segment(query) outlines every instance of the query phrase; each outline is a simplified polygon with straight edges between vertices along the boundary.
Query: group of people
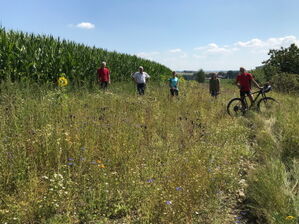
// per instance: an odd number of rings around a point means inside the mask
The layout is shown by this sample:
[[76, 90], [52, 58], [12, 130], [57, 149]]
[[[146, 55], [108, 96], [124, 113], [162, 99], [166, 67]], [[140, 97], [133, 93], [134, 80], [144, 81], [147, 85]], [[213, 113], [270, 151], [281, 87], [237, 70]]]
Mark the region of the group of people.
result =
[[[252, 84], [253, 83], [257, 88], [262, 89], [259, 85], [255, 80], [252, 74], [246, 72], [245, 68], [241, 67], [240, 70], [240, 71], [236, 78], [235, 82], [236, 86], [240, 89], [240, 97], [243, 98], [247, 95], [252, 103], [253, 101], [253, 96], [251, 92]], [[211, 80], [210, 78], [209, 84], [209, 88], [211, 96], [216, 97], [220, 94], [220, 82], [218, 78], [216, 73], [212, 73]]]
[[[145, 94], [146, 84], [147, 80], [150, 79], [150, 75], [143, 70], [145, 69], [141, 66], [139, 66], [139, 71], [132, 74], [131, 75], [132, 80], [136, 83], [137, 91], [139, 95], [143, 95]], [[109, 84], [111, 84], [110, 74], [110, 70], [106, 67], [106, 62], [102, 62], [101, 67], [97, 69], [98, 79], [98, 81], [100, 85], [103, 90], [106, 90]], [[178, 96], [178, 86], [179, 80], [175, 71], [172, 72], [172, 77], [168, 80], [169, 82], [170, 91], [172, 96]]]
[[[236, 78], [235, 84], [237, 85], [240, 90], [240, 97], [243, 98], [247, 95], [252, 103], [253, 101], [253, 97], [251, 92], [252, 84], [253, 82], [257, 88], [262, 89], [259, 85], [254, 79], [253, 74], [247, 73], [245, 69], [241, 66], [240, 72]], [[131, 75], [132, 80], [135, 82], [137, 89], [138, 95], [145, 95], [146, 83], [149, 78], [150, 78], [149, 74], [145, 72], [143, 66], [139, 66], [139, 71], [132, 74]], [[106, 90], [108, 86], [111, 82], [110, 77], [110, 71], [106, 66], [106, 62], [102, 62], [101, 67], [97, 71], [98, 77], [98, 81], [102, 89]], [[213, 73], [209, 82], [209, 89], [211, 96], [216, 97], [220, 94], [220, 81], [216, 73]], [[179, 79], [175, 71], [172, 72], [172, 77], [168, 79], [168, 82], [171, 96], [179, 96], [179, 91], [178, 87], [179, 85]]]

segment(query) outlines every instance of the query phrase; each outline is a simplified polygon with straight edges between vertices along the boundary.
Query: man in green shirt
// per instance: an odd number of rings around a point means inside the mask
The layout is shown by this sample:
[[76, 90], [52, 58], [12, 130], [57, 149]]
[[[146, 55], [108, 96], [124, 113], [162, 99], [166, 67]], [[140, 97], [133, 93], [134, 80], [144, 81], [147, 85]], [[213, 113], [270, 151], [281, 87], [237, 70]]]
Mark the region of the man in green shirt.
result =
[[211, 96], [215, 97], [215, 99], [220, 92], [220, 82], [218, 78], [217, 79], [217, 75], [216, 73], [212, 73], [212, 76], [209, 82], [209, 88]]

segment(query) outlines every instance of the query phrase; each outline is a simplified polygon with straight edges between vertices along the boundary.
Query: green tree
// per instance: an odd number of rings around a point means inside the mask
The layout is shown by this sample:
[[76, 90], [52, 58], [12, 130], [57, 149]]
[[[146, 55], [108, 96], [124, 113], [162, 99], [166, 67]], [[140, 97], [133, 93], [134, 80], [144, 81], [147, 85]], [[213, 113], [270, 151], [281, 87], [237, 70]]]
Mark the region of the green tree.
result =
[[228, 72], [227, 70], [226, 77], [229, 79], [235, 79], [239, 72], [240, 71], [235, 71], [229, 70]]
[[295, 44], [291, 44], [290, 47], [286, 48], [282, 48], [278, 50], [273, 49], [269, 51], [268, 55], [270, 55], [269, 59], [263, 62], [265, 65], [264, 69], [266, 77], [269, 79], [277, 73], [286, 73], [299, 74], [299, 49]]
[[195, 77], [195, 80], [201, 83], [203, 83], [205, 80], [205, 71], [204, 73], [203, 69], [201, 69], [195, 73], [194, 74], [193, 76]]

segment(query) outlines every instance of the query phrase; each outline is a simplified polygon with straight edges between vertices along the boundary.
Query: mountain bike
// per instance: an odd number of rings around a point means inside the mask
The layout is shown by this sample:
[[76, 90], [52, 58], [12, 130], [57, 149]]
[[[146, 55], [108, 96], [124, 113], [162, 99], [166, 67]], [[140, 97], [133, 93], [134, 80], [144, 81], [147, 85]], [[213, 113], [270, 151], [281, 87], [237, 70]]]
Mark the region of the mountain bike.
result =
[[250, 101], [247, 96], [246, 96], [242, 98], [234, 98], [230, 100], [227, 106], [227, 111], [229, 115], [234, 116], [241, 116], [246, 114], [246, 112], [254, 107], [260, 112], [264, 112], [273, 110], [278, 104], [277, 100], [271, 97], [267, 97], [266, 94], [272, 90], [272, 87], [270, 85], [266, 85], [258, 91], [251, 93], [255, 95], [253, 103], [249, 106], [247, 102], [251, 102]]

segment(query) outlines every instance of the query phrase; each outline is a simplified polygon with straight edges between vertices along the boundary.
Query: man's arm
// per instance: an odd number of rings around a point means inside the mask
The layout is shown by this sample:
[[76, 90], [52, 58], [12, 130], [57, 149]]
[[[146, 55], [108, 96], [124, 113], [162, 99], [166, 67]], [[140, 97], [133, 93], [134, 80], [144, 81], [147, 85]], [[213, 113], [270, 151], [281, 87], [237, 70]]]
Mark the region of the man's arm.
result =
[[172, 88], [171, 84], [171, 80], [169, 79], [167, 80], [169, 88]]
[[257, 88], [262, 89], [262, 86], [261, 88], [257, 82], [256, 82], [254, 78], [251, 79], [253, 80], [251, 80]]
[[136, 82], [137, 84], [135, 77], [135, 73], [133, 73], [132, 72], [131, 77], [135, 84]]
[[240, 90], [241, 87], [237, 78], [236, 77], [235, 84]]
[[109, 69], [108, 71], [108, 80], [109, 84], [111, 84], [110, 71]]
[[147, 72], [145, 77], [147, 81], [148, 79], [149, 81], [150, 77]]

